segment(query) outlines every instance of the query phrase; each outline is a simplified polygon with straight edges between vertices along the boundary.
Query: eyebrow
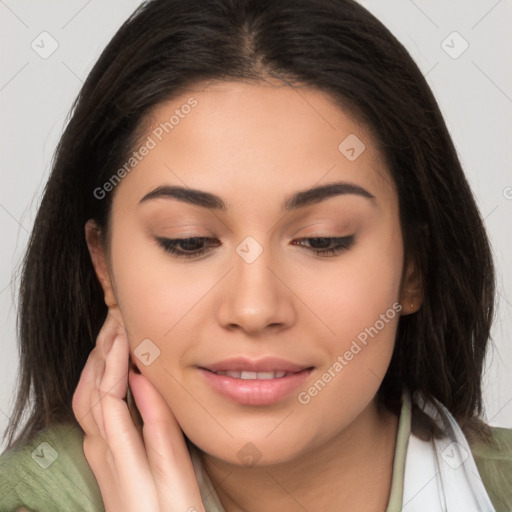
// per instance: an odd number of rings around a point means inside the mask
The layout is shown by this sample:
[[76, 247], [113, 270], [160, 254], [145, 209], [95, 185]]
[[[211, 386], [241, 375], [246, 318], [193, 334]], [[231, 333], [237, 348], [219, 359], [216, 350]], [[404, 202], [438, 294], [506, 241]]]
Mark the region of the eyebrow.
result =
[[[286, 199], [282, 207], [286, 211], [296, 210], [310, 205], [319, 203], [334, 196], [351, 194], [360, 196], [373, 201], [376, 197], [362, 187], [353, 183], [341, 182], [336, 182], [329, 184], [315, 187], [298, 192]], [[225, 202], [218, 196], [211, 193], [199, 190], [177, 186], [159, 186], [147, 194], [140, 200], [139, 204], [153, 199], [162, 198], [170, 198], [194, 205], [206, 208], [225, 211], [228, 209]]]

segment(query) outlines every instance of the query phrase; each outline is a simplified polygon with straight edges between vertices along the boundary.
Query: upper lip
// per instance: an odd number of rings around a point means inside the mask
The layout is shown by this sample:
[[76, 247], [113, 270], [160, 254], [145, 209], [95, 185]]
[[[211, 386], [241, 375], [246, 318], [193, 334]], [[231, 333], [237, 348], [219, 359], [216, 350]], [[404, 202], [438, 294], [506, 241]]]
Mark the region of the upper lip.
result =
[[298, 372], [307, 368], [311, 368], [312, 366], [296, 364], [283, 359], [272, 357], [266, 357], [255, 360], [243, 357], [234, 357], [210, 364], [202, 366], [200, 367], [214, 372], [223, 371], [240, 371], [263, 372], [281, 371], [290, 372]]

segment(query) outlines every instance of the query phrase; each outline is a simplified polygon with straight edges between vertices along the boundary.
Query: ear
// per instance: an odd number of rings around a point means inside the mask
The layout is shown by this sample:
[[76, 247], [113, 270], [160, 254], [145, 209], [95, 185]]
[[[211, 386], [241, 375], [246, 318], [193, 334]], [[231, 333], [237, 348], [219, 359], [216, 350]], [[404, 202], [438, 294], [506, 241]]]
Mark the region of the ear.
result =
[[424, 297], [421, 274], [419, 270], [419, 267], [413, 258], [409, 258], [405, 266], [402, 281], [400, 302], [402, 305], [401, 315], [405, 315], [415, 313], [420, 308], [423, 303]]
[[109, 270], [108, 259], [106, 253], [105, 246], [100, 229], [94, 220], [90, 219], [85, 223], [85, 236], [89, 252], [96, 275], [103, 289], [105, 302], [109, 309], [109, 311], [119, 324], [124, 327], [124, 323], [119, 310], [111, 276]]

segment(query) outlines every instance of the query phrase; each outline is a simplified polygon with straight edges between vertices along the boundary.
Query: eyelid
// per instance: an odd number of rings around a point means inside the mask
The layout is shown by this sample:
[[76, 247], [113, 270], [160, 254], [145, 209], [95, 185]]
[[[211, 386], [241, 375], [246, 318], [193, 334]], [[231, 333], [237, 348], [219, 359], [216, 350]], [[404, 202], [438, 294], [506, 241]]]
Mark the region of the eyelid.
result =
[[[293, 244], [307, 251], [316, 253], [316, 256], [320, 256], [327, 257], [328, 253], [331, 257], [337, 256], [351, 248], [355, 240], [355, 235], [349, 235], [347, 236], [316, 236], [302, 237], [294, 240], [297, 242], [316, 240], [326, 241], [331, 245], [336, 242], [336, 247], [321, 248], [317, 249], [299, 244]], [[156, 237], [155, 240], [160, 247], [165, 251], [177, 258], [198, 258], [206, 253], [207, 249], [201, 248], [191, 252], [177, 249], [176, 247], [181, 243], [196, 241], [203, 242], [208, 240], [208, 249], [220, 245], [211, 243], [212, 240], [218, 240], [211, 237], [195, 236], [184, 238], [172, 238]]]

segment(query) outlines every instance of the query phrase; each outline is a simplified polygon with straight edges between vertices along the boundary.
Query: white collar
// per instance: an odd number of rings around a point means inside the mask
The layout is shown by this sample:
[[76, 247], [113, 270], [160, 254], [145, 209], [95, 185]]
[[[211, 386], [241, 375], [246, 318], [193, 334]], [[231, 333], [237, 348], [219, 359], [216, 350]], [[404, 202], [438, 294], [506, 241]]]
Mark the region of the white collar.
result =
[[[435, 405], [425, 400], [416, 392], [412, 400], [446, 432], [445, 438], [423, 441], [411, 433], [409, 437], [405, 464], [404, 489], [402, 507], [402, 512], [496, 512], [482, 482], [468, 442], [460, 427], [446, 407], [434, 398]], [[402, 396], [402, 403], [411, 409], [411, 395], [405, 390]]]

